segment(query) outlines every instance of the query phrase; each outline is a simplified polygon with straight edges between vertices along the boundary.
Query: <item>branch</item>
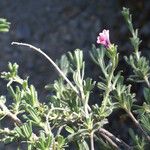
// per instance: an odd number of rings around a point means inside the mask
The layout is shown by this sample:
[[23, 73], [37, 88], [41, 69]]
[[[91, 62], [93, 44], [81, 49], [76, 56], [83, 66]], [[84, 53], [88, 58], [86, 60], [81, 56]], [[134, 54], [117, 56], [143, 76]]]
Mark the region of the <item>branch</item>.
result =
[[[15, 123], [19, 126], [21, 126], [23, 124], [19, 118], [18, 119], [17, 115], [13, 114], [6, 106], [5, 104], [1, 102], [0, 104], [0, 108], [4, 111], [5, 115], [7, 116]], [[32, 133], [32, 136], [34, 140], [38, 140], [38, 136], [37, 138], [36, 134]]]
[[22, 123], [20, 119], [7, 108], [4, 103], [0, 103], [0, 108], [4, 111], [5, 115], [12, 119], [13, 121], [14, 122], [18, 124], [16, 125], [21, 125]]
[[10, 44], [14, 45], [25, 46], [30, 48], [38, 52], [44, 56], [54, 67], [66, 81], [75, 92], [80, 96], [80, 95], [77, 89], [76, 88], [65, 75], [61, 70], [50, 57], [39, 48], [37, 48], [34, 46], [30, 44], [25, 43], [13, 42]]
[[[105, 129], [104, 128], [100, 128], [99, 131], [103, 137], [103, 135], [105, 135], [111, 139], [111, 140], [116, 142], [117, 144], [118, 142], [119, 147], [123, 147], [122, 146], [127, 150], [132, 150], [132, 148], [130, 146], [120, 139], [116, 137], [111, 133]], [[112, 142], [112, 144], [113, 144], [113, 143]]]
[[113, 142], [111, 138], [110, 140], [110, 136], [109, 138], [106, 134], [102, 133], [101, 134], [103, 137], [104, 138], [117, 150], [119, 150], [118, 144], [117, 146], [116, 143]]
[[132, 113], [126, 110], [127, 113], [132, 120], [139, 129], [142, 135], [150, 142], [150, 137], [144, 130], [140, 124], [133, 115]]
[[91, 150], [94, 150], [94, 133], [92, 131], [90, 137], [90, 142]]

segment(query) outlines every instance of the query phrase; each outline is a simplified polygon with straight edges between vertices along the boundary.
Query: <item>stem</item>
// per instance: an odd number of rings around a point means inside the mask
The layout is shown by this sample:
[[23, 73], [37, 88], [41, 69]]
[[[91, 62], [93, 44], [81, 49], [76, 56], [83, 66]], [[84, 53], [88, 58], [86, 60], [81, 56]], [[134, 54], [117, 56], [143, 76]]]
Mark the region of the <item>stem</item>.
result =
[[[82, 102], [84, 106], [85, 117], [88, 118], [89, 117], [88, 106], [88, 102], [87, 104], [88, 100], [87, 102], [86, 97], [84, 93], [83, 86], [83, 82], [82, 84], [79, 88], [80, 92], [80, 95]], [[80, 80], [81, 80], [81, 79], [80, 78]]]
[[89, 118], [89, 112], [88, 111], [90, 107], [89, 108], [87, 96], [84, 92], [84, 85], [83, 84], [84, 80], [83, 82], [84, 74], [85, 66], [83, 62], [83, 67], [81, 72], [81, 67], [80, 69], [77, 65], [77, 71], [79, 75], [78, 78], [79, 82], [80, 80], [80, 85], [78, 87], [80, 94], [81, 100], [83, 104], [85, 115], [86, 118]]
[[101, 135], [113, 146], [116, 150], [120, 150], [119, 149], [118, 145], [111, 140], [106, 134], [101, 133]]
[[90, 137], [91, 149], [92, 150], [94, 150], [94, 134], [92, 130]]
[[48, 113], [46, 116], [45, 129], [46, 134], [51, 134], [51, 128], [49, 122], [50, 111], [51, 113], [50, 109]]
[[[113, 147], [117, 149], [118, 148], [117, 144], [112, 141], [109, 137], [104, 134], [101, 133], [101, 134]], [[105, 146], [106, 143], [102, 140], [98, 139], [100, 138], [98, 137], [95, 135], [94, 134], [95, 139], [99, 142], [101, 143], [99, 144], [103, 144]]]
[[[11, 120], [19, 126], [21, 126], [23, 124], [21, 120], [16, 116], [18, 115], [13, 114], [6, 106], [5, 104], [1, 103], [0, 102], [0, 107], [4, 112], [6, 115], [7, 116], [10, 118], [11, 118]], [[38, 136], [37, 138], [36, 134], [32, 133], [32, 136], [34, 140], [38, 140]]]
[[[103, 110], [102, 113], [104, 111], [108, 102], [109, 92], [110, 94], [111, 88], [111, 83], [113, 76], [113, 75], [115, 68], [113, 64], [112, 69], [110, 75], [108, 79], [107, 87], [104, 97], [102, 105], [103, 105], [102, 110]], [[111, 63], [114, 64], [114, 62]], [[114, 60], [113, 59], [113, 61], [114, 61]]]
[[131, 147], [125, 143], [125, 142], [120, 139], [116, 137], [111, 133], [105, 129], [104, 128], [100, 128], [99, 131], [101, 134], [104, 134], [109, 137], [109, 138], [117, 143], [118, 143], [119, 147], [123, 147], [122, 146], [127, 150], [131, 150]]
[[30, 44], [25, 43], [13, 42], [10, 44], [15, 45], [19, 45], [28, 47], [38, 52], [44, 56], [54, 67], [66, 81], [75, 92], [79, 95], [79, 93], [76, 88], [65, 75], [61, 70], [50, 57], [39, 48], [37, 48], [34, 46]]
[[137, 60], [138, 61], [140, 57], [138, 50], [139, 49], [135, 50], [135, 53]]
[[6, 116], [10, 117], [13, 121], [14, 122], [18, 124], [16, 125], [21, 125], [22, 123], [20, 119], [14, 114], [10, 112], [10, 110], [4, 105], [6, 104], [0, 103], [0, 107], [4, 112]]
[[149, 89], [150, 87], [150, 83], [147, 76], [145, 76], [144, 79], [148, 87]]
[[135, 124], [139, 129], [140, 131], [146, 139], [150, 142], [150, 136], [144, 131], [142, 127], [136, 119], [131, 112], [131, 111], [126, 110], [127, 113]]
[[[83, 87], [82, 86], [81, 96], [84, 107], [85, 115], [86, 118], [89, 118], [89, 111], [91, 111], [91, 109], [89, 105], [88, 104], [88, 99], [87, 95], [84, 95]], [[82, 95], [82, 93], [83, 93], [83, 94]]]
[[88, 106], [85, 102], [84, 106], [85, 114], [86, 118], [89, 118]]

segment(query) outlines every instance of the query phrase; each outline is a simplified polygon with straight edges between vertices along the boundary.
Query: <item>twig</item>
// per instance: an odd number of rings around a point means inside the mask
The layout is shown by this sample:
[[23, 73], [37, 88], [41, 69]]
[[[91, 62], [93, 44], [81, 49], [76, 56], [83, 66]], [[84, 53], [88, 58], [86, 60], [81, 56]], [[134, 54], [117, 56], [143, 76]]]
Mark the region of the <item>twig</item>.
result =
[[117, 143], [118, 143], [119, 147], [123, 147], [122, 146], [127, 150], [132, 150], [132, 148], [130, 146], [120, 139], [116, 137], [111, 133], [105, 129], [104, 128], [100, 128], [99, 131], [101, 134], [104, 134]]
[[104, 138], [117, 150], [119, 150], [118, 144], [117, 146], [116, 143], [113, 142], [110, 138], [110, 136], [109, 138], [106, 134], [102, 133], [101, 134], [103, 137]]
[[34, 46], [30, 44], [24, 43], [14, 42], [10, 43], [13, 45], [17, 45], [24, 46], [28, 47], [38, 52], [44, 56], [54, 67], [66, 81], [75, 92], [79, 95], [80, 95], [77, 89], [76, 88], [65, 75], [61, 70], [50, 57], [39, 48], [37, 48]]
[[0, 108], [4, 111], [5, 115], [9, 117], [13, 120], [13, 122], [17, 123], [17, 125], [21, 125], [22, 123], [20, 119], [14, 114], [10, 112], [10, 111], [5, 105], [5, 104], [1, 102], [0, 104]]
[[[19, 126], [23, 125], [22, 124], [21, 120], [16, 116], [18, 115], [13, 114], [6, 106], [5, 104], [1, 102], [0, 104], [0, 108], [4, 111], [5, 115], [7, 116], [15, 123]], [[37, 138], [36, 134], [32, 133], [32, 136], [34, 140], [38, 140], [38, 136]]]

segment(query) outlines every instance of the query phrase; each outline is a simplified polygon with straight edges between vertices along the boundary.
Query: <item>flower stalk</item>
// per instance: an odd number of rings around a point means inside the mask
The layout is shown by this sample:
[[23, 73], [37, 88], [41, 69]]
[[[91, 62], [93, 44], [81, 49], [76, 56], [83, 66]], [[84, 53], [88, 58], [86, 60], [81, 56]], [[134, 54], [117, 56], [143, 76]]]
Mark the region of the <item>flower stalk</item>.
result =
[[100, 34], [99, 32], [99, 36], [97, 38], [97, 44], [101, 44], [102, 45], [106, 48], [108, 56], [112, 64], [111, 69], [111, 71], [107, 74], [109, 74], [106, 79], [107, 81], [107, 85], [106, 90], [104, 94], [102, 105], [102, 112], [104, 112], [106, 108], [107, 104], [109, 104], [109, 95], [112, 89], [111, 86], [112, 88], [112, 83], [111, 83], [113, 78], [114, 72], [116, 68], [118, 60], [117, 49], [117, 47], [113, 44], [111, 44], [109, 37], [109, 30], [105, 30], [105, 28]]

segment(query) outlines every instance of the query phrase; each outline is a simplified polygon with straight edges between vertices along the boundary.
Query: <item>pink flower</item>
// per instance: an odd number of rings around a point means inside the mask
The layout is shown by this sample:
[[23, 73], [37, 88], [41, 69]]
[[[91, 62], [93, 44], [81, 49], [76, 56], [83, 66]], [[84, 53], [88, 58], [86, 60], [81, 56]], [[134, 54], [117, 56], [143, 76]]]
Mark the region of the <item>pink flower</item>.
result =
[[100, 44], [104, 45], [106, 48], [110, 48], [109, 47], [111, 43], [110, 44], [109, 34], [109, 30], [105, 30], [105, 28], [100, 34], [99, 32], [99, 36], [97, 38], [97, 43]]

